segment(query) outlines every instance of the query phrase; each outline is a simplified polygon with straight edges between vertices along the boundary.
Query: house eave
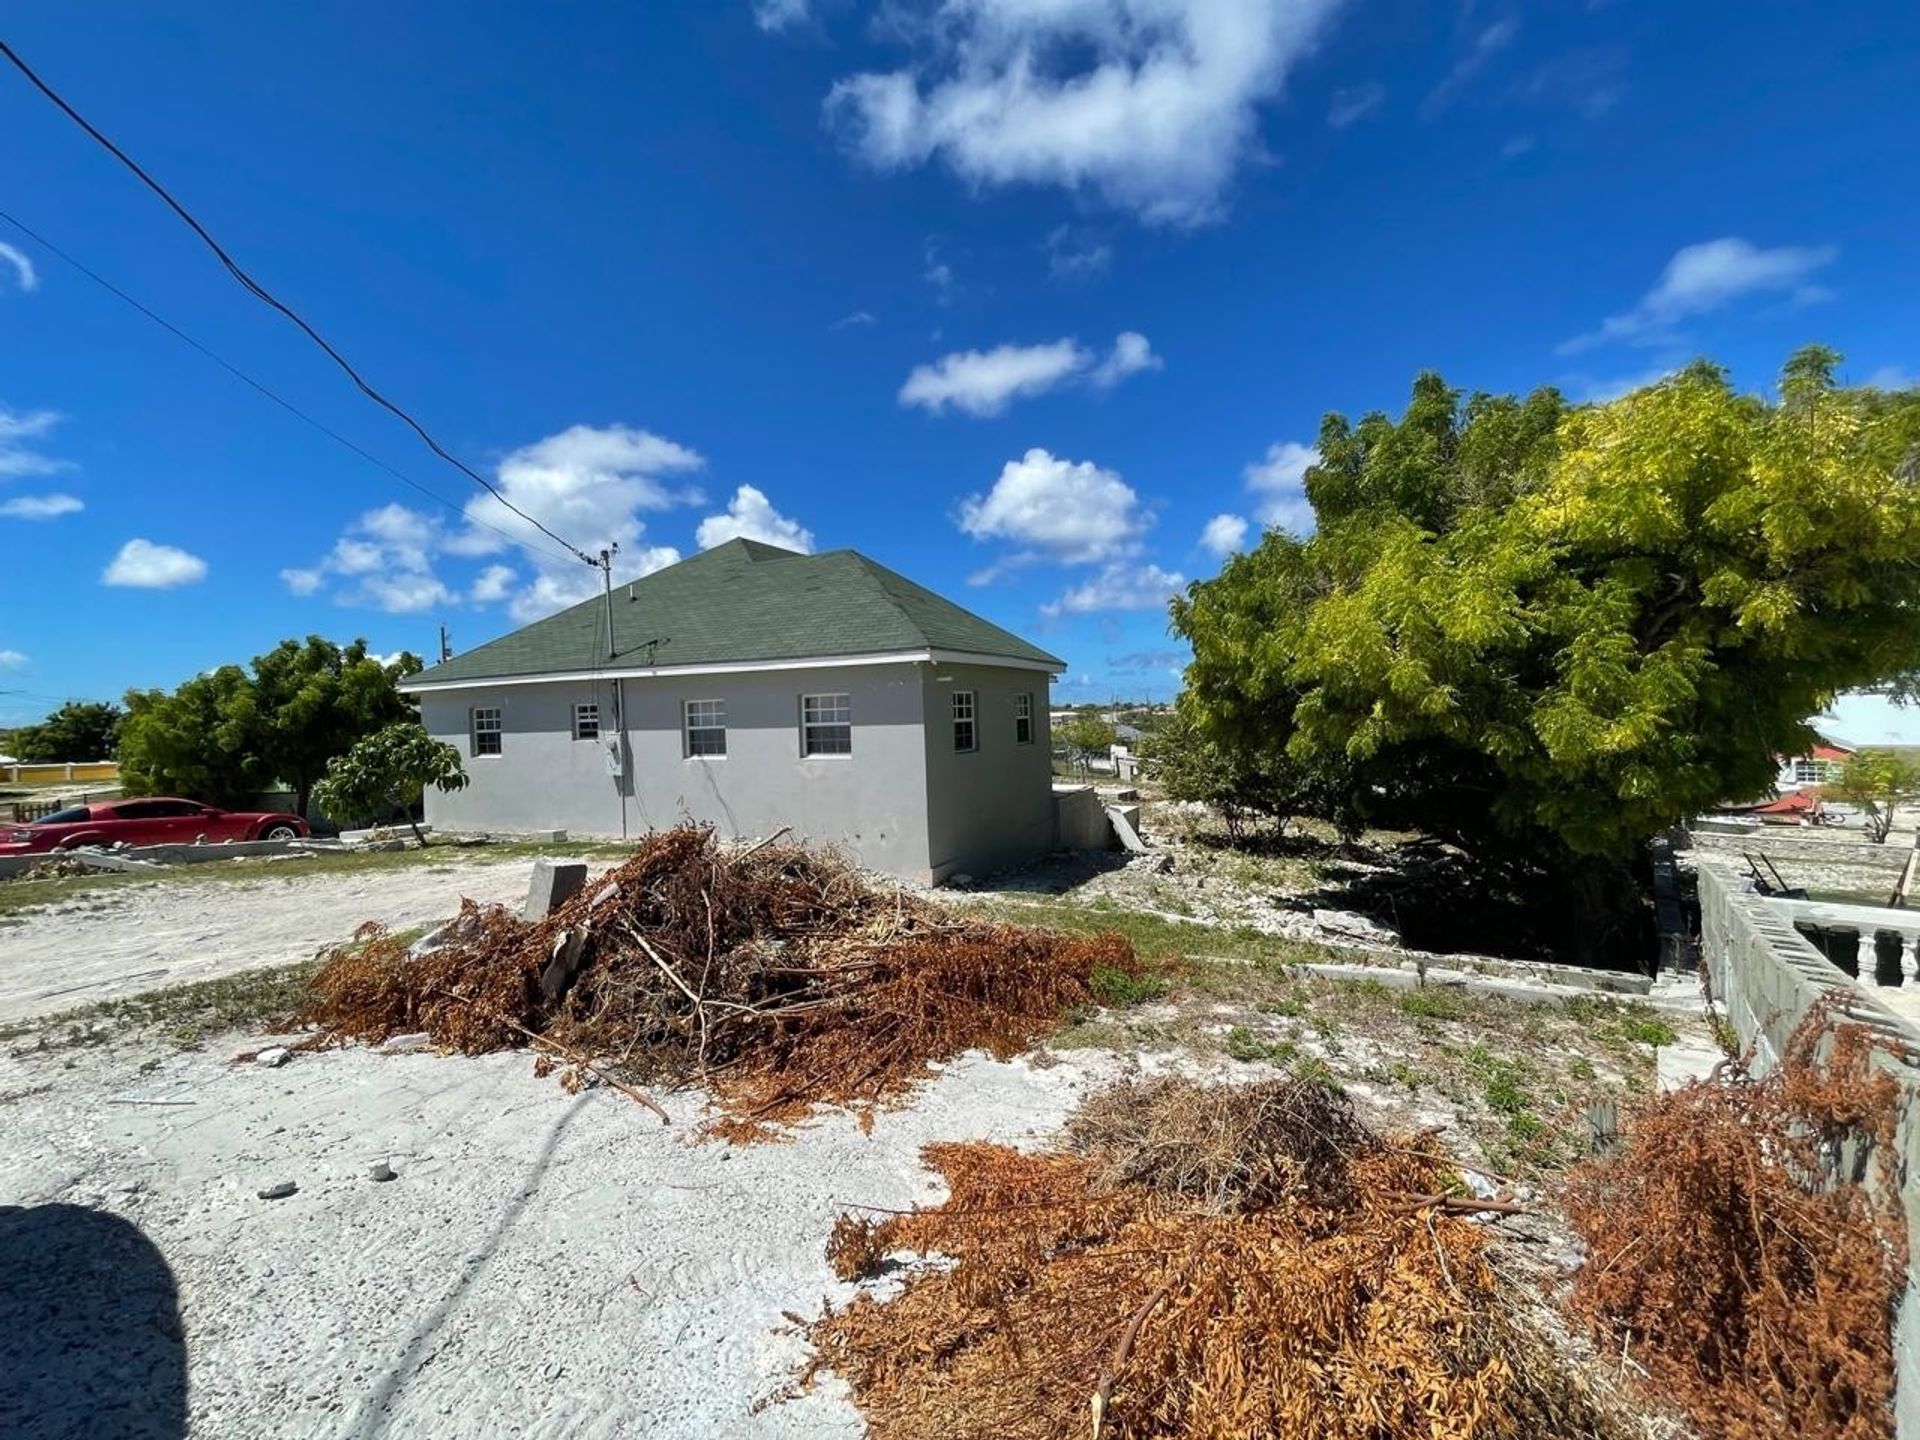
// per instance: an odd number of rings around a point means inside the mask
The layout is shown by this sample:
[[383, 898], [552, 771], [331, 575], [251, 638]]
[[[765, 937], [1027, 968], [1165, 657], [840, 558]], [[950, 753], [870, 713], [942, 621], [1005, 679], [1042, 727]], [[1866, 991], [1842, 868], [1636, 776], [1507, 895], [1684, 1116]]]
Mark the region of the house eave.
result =
[[405, 694], [423, 694], [496, 687], [739, 673], [754, 673], [897, 664], [973, 664], [1034, 671], [1054, 675], [1065, 671], [1065, 662], [1051, 658], [1043, 660], [946, 650], [909, 651], [681, 665], [625, 666], [615, 664], [582, 670], [493, 675], [443, 681], [415, 678], [402, 681], [398, 688]]

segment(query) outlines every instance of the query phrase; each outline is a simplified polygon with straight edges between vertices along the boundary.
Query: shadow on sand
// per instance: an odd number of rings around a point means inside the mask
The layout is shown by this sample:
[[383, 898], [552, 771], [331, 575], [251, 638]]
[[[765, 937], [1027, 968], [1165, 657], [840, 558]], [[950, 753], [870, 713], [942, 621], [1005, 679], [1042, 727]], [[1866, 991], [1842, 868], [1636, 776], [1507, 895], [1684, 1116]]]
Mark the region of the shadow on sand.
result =
[[161, 1253], [136, 1225], [117, 1215], [64, 1203], [28, 1207], [0, 1206], [0, 1434], [24, 1440], [63, 1440], [67, 1437], [122, 1437], [132, 1440], [174, 1440], [186, 1434], [186, 1352], [174, 1278]]

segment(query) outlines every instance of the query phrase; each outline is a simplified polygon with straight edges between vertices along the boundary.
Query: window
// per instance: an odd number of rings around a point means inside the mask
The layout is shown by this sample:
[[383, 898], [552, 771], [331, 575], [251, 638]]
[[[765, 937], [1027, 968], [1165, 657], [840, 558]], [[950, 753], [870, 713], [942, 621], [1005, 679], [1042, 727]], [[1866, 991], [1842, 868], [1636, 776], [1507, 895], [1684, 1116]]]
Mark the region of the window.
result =
[[1839, 767], [1832, 762], [1822, 759], [1796, 758], [1793, 762], [1793, 775], [1794, 783], [1801, 784], [1825, 783], [1835, 778], [1835, 773]]
[[579, 741], [596, 741], [600, 734], [598, 707], [597, 703], [577, 704], [574, 708], [574, 740]]
[[475, 707], [470, 710], [470, 730], [471, 754], [476, 757], [489, 756], [499, 756], [502, 752], [502, 728], [501, 709], [497, 707]]
[[806, 756], [851, 755], [850, 695], [841, 693], [802, 696], [802, 754]]
[[969, 752], [976, 749], [975, 703], [975, 692], [956, 690], [952, 695], [953, 744], [956, 752]]
[[1015, 694], [1014, 705], [1016, 744], [1027, 745], [1033, 743], [1034, 737], [1032, 703], [1033, 696], [1029, 691]]
[[684, 747], [686, 756], [724, 757], [727, 753], [724, 700], [687, 700], [684, 709]]

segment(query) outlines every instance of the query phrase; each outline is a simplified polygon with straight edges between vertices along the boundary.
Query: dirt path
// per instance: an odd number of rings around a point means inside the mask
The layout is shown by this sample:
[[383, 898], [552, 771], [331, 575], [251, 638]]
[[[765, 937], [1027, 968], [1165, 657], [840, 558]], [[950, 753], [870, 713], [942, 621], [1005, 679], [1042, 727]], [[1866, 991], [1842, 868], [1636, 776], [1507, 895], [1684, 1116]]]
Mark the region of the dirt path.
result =
[[396, 928], [431, 923], [454, 914], [463, 896], [484, 902], [523, 899], [532, 862], [464, 860], [349, 873], [299, 873], [291, 862], [256, 880], [195, 878], [86, 891], [70, 900], [25, 914], [23, 924], [0, 931], [0, 1023], [189, 981], [310, 958], [320, 947], [344, 939], [364, 920], [378, 920]]
[[[1083, 1052], [1046, 1067], [965, 1056], [904, 1110], [881, 1113], [868, 1134], [848, 1114], [825, 1114], [787, 1143], [735, 1148], [691, 1141], [701, 1097], [667, 1092], [671, 1128], [610, 1089], [569, 1096], [555, 1081], [535, 1079], [525, 1052], [469, 1058], [347, 1050], [297, 1055], [280, 1070], [228, 1061], [249, 1039], [239, 1035], [202, 1053], [93, 1052], [74, 1070], [63, 1055], [0, 1057], [0, 1434], [23, 1440], [73, 1440], [106, 1433], [178, 1440], [513, 1435], [561, 1440], [857, 1440], [865, 1428], [837, 1378], [783, 1404], [755, 1405], [791, 1385], [808, 1352], [782, 1313], [818, 1314], [823, 1297], [848, 1298], [822, 1253], [835, 1216], [847, 1201], [900, 1208], [941, 1195], [918, 1152], [930, 1140], [985, 1138], [1030, 1145], [1117, 1067], [1111, 1058]], [[384, 1158], [397, 1178], [377, 1184], [367, 1166]], [[298, 1187], [283, 1200], [257, 1197], [279, 1181]]]

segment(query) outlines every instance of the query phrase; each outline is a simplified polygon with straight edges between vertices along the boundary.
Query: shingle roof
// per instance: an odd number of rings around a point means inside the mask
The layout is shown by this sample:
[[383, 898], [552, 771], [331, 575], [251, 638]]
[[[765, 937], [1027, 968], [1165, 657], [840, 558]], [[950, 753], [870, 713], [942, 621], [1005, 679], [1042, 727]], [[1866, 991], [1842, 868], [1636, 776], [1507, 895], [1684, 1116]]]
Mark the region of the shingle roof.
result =
[[861, 655], [939, 649], [1044, 663], [1064, 669], [1064, 661], [850, 549], [806, 555], [739, 538], [614, 590], [615, 654], [607, 654], [605, 600], [598, 596], [421, 672], [410, 684], [586, 671], [601, 668], [667, 667]]

